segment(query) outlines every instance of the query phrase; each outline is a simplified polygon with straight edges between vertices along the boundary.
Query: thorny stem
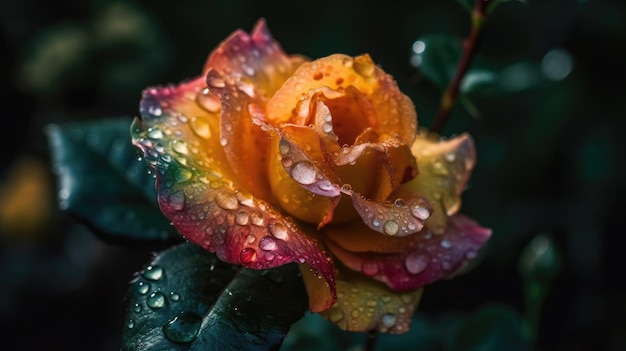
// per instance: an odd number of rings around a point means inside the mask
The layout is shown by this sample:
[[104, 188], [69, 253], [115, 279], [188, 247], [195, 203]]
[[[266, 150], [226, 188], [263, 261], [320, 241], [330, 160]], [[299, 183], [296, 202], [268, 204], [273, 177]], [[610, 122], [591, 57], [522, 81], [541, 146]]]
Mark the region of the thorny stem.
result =
[[454, 76], [448, 87], [442, 97], [440, 109], [436, 117], [432, 130], [437, 133], [441, 132], [448, 119], [450, 112], [456, 101], [463, 78], [467, 72], [477, 51], [482, 32], [483, 27], [486, 17], [487, 9], [491, 0], [477, 0], [472, 13], [471, 31], [469, 35], [463, 43], [463, 54]]

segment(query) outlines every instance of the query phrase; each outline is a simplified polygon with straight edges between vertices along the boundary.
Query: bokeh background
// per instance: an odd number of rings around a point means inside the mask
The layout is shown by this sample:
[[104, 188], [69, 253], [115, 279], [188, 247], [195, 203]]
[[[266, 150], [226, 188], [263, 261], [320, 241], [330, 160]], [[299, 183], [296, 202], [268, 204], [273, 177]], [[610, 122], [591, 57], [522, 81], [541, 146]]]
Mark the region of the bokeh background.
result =
[[[432, 126], [442, 91], [422, 74], [413, 48], [416, 40], [430, 33], [464, 37], [469, 29], [469, 14], [454, 0], [392, 2], [342, 1], [288, 2], [278, 1], [127, 1], [25, 0], [0, 3], [1, 46], [0, 65], [3, 126], [0, 173], [0, 323], [2, 350], [118, 350], [124, 319], [124, 296], [133, 273], [142, 267], [159, 247], [127, 247], [108, 244], [57, 209], [55, 175], [51, 166], [45, 128], [47, 124], [136, 115], [141, 91], [146, 86], [178, 81], [197, 75], [210, 50], [236, 28], [249, 30], [262, 16], [287, 53], [299, 53], [315, 58], [338, 52], [354, 55], [368, 52], [380, 66], [395, 77], [401, 89], [415, 101], [421, 126]], [[500, 72], [497, 89], [471, 97], [471, 103], [457, 105], [443, 134], [450, 135], [466, 131], [474, 136], [479, 160], [464, 199], [463, 211], [495, 231], [478, 265], [468, 274], [432, 285], [425, 293], [418, 313], [427, 320], [436, 321], [449, 313], [469, 313], [489, 303], [502, 303], [524, 315], [526, 284], [518, 268], [521, 252], [539, 235], [542, 250], [548, 247], [560, 257], [558, 274], [547, 282], [548, 292], [541, 311], [535, 350], [626, 350], [626, 285], [624, 273], [624, 199], [626, 195], [624, 82], [626, 78], [626, 2], [601, 0], [529, 0], [524, 4], [513, 1], [501, 5], [486, 22], [481, 50], [483, 64]]]

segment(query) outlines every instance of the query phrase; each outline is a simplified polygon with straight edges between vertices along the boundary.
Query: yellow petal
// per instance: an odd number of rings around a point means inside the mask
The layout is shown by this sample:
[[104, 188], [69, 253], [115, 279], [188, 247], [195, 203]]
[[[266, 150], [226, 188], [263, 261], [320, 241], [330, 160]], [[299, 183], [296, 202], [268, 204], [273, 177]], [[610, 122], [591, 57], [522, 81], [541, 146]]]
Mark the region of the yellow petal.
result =
[[340, 267], [340, 272], [337, 276], [337, 300], [330, 309], [323, 311], [321, 315], [342, 329], [349, 331], [360, 332], [376, 331], [395, 334], [403, 333], [408, 331], [411, 319], [422, 294], [422, 289], [411, 292], [400, 293], [393, 291], [382, 283], [373, 280], [344, 268]]
[[461, 204], [461, 195], [467, 184], [471, 172], [475, 164], [475, 151], [472, 137], [465, 133], [446, 140], [440, 139], [437, 134], [421, 129], [411, 149], [417, 160], [419, 174], [411, 181], [401, 185], [397, 191], [392, 195], [415, 194], [425, 197], [433, 205], [433, 213], [426, 222], [427, 226], [436, 233], [444, 232], [448, 219], [446, 218], [458, 212]]

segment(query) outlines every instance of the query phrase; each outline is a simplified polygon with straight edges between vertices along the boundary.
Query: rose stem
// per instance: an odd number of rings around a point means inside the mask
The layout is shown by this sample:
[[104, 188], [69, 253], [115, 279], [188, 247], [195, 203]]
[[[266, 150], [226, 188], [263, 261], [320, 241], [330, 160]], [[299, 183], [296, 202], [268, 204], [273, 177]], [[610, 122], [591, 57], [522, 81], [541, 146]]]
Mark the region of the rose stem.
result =
[[463, 54], [453, 78], [451, 82], [442, 97], [440, 108], [433, 125], [432, 131], [440, 134], [448, 119], [450, 112], [456, 101], [462, 80], [466, 73], [477, 51], [482, 32], [483, 27], [486, 17], [486, 11], [491, 0], [477, 0], [472, 13], [471, 32], [463, 44]]
[[373, 351], [375, 348], [379, 333], [376, 332], [376, 331], [372, 331], [368, 333], [367, 338], [365, 344], [364, 351]]

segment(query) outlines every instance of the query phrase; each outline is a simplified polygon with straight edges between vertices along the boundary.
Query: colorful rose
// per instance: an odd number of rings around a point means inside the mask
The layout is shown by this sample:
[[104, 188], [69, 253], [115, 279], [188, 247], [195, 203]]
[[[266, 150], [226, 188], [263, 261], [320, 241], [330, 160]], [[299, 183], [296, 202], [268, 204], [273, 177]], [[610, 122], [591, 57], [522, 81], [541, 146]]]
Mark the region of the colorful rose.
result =
[[460, 199], [476, 159], [472, 138], [467, 133], [447, 140], [425, 130], [417, 130], [417, 116], [411, 100], [400, 92], [394, 80], [365, 55], [354, 57], [337, 54], [311, 61], [301, 56], [287, 56], [271, 36], [263, 20], [259, 22], [250, 35], [237, 30], [211, 53], [200, 76], [180, 84], [145, 89], [140, 106], [141, 119], [135, 119], [132, 128], [133, 143], [142, 150], [155, 172], [161, 210], [183, 236], [227, 262], [261, 270], [294, 262], [299, 264], [309, 294], [310, 308], [346, 330], [400, 333], [406, 331], [424, 285], [449, 276], [474, 257], [490, 236], [490, 231], [459, 213]]

